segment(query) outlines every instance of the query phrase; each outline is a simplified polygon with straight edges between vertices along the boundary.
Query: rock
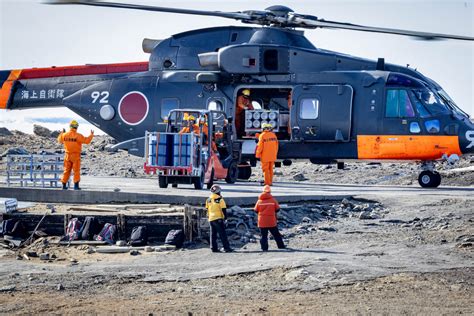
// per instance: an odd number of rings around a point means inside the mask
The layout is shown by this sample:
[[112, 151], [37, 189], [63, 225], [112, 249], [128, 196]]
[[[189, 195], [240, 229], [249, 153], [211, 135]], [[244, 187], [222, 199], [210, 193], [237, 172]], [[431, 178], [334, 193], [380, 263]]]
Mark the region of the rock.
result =
[[311, 218], [307, 217], [303, 217], [301, 221], [303, 223], [312, 223], [313, 221]]
[[373, 218], [370, 212], [368, 211], [364, 211], [359, 214], [359, 219], [365, 220], [369, 220], [373, 219]]
[[458, 244], [457, 247], [460, 248], [469, 248], [473, 246], [473, 243], [469, 242], [463, 242], [465, 243]]
[[38, 256], [37, 252], [33, 251], [27, 251], [25, 254], [29, 257], [38, 257]]
[[137, 250], [130, 250], [130, 255], [135, 256], [140, 254], [141, 253]]
[[304, 181], [309, 180], [301, 173], [299, 173], [295, 175], [294, 174], [293, 179], [296, 181]]
[[116, 242], [116, 245], [120, 247], [126, 246], [126, 241], [120, 240]]
[[305, 279], [309, 276], [310, 273], [307, 270], [303, 269], [299, 269], [297, 270], [291, 271], [287, 273], [286, 274], [284, 278], [285, 278], [285, 280], [290, 282], [293, 281], [301, 281]]
[[61, 131], [52, 131], [51, 133], [51, 137], [54, 138], [56, 138], [60, 135]]
[[16, 290], [16, 286], [14, 285], [10, 286], [8, 286], [2, 287], [0, 289], [0, 293], [3, 292], [12, 292]]
[[60, 291], [64, 290], [64, 286], [62, 284], [58, 284], [57, 286], [57, 290]]
[[7, 128], [1, 127], [0, 128], [0, 136], [10, 136], [14, 134], [10, 132]]
[[237, 205], [235, 205], [230, 208], [230, 209], [232, 212], [232, 214], [237, 216], [240, 215], [245, 215], [243, 216], [247, 215], [247, 212], [239, 206]]
[[28, 155], [30, 154], [25, 148], [21, 147], [13, 147], [15, 148], [10, 148], [1, 154], [1, 157], [4, 157], [8, 155]]
[[45, 137], [51, 137], [51, 132], [48, 128], [38, 125], [34, 124], [33, 129], [33, 133], [38, 136]]
[[49, 253], [41, 253], [39, 256], [40, 260], [49, 260], [50, 258], [50, 257]]
[[78, 262], [77, 259], [73, 258], [71, 258], [68, 260], [72, 263], [77, 263]]
[[144, 249], [145, 252], [153, 252], [155, 249], [153, 247], [149, 246], [145, 246]]
[[318, 230], [326, 231], [331, 232], [335, 232], [338, 230], [333, 227], [325, 226], [321, 226], [323, 227], [318, 227]]
[[113, 191], [116, 192], [120, 192], [121, 191], [120, 188], [114, 188]]

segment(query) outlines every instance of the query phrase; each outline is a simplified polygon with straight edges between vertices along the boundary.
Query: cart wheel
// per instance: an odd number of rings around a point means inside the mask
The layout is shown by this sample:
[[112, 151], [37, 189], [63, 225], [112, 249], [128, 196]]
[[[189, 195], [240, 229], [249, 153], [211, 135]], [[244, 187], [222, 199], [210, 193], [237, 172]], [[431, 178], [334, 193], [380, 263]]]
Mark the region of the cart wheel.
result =
[[160, 189], [161, 188], [166, 188], [168, 187], [168, 183], [167, 178], [163, 176], [159, 176], [158, 179]]
[[194, 185], [195, 189], [202, 190], [204, 186], [204, 182], [205, 176], [204, 168], [203, 167], [201, 174], [201, 176], [199, 177], [194, 178]]
[[214, 168], [213, 170], [212, 168], [211, 173], [210, 179], [206, 186], [208, 188], [206, 189], [211, 189], [212, 185], [213, 187], [214, 179]]
[[234, 183], [237, 181], [238, 171], [237, 163], [234, 161], [229, 165], [229, 167], [227, 171], [227, 175], [225, 181], [230, 184]]

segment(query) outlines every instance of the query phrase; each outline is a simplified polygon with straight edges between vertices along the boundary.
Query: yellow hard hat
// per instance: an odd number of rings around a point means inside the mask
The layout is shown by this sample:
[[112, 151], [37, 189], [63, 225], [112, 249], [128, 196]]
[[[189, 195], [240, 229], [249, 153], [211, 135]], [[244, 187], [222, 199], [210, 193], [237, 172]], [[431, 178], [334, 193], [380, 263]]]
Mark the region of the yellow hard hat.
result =
[[260, 126], [262, 126], [262, 129], [271, 129], [274, 127], [270, 124], [268, 123], [264, 123]]
[[77, 129], [79, 125], [77, 121], [76, 120], [72, 120], [70, 123], [70, 127], [76, 129]]
[[242, 89], [242, 94], [246, 96], [250, 96], [250, 90], [248, 89], [244, 89], [243, 91]]
[[195, 121], [196, 120], [194, 116], [192, 115], [188, 115], [187, 118], [184, 119], [190, 121]]

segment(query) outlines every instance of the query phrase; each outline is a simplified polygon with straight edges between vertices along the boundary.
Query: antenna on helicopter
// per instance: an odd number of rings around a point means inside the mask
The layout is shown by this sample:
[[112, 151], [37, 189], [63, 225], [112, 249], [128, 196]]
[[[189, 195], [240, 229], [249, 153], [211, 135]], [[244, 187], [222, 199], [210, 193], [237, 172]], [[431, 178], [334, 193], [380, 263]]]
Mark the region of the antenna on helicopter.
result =
[[446, 34], [425, 32], [397, 29], [367, 26], [341, 22], [325, 20], [312, 15], [305, 15], [296, 13], [291, 9], [285, 6], [278, 5], [269, 7], [264, 10], [250, 10], [234, 12], [211, 11], [173, 8], [153, 6], [89, 0], [76, 1], [72, 0], [50, 0], [43, 3], [57, 5], [81, 5], [105, 7], [129, 9], [159, 12], [166, 12], [173, 13], [220, 17], [238, 20], [243, 23], [285, 28], [302, 28], [311, 29], [322, 28], [341, 29], [357, 31], [391, 34], [413, 37], [420, 40], [441, 40], [448, 39], [474, 41], [474, 37]]

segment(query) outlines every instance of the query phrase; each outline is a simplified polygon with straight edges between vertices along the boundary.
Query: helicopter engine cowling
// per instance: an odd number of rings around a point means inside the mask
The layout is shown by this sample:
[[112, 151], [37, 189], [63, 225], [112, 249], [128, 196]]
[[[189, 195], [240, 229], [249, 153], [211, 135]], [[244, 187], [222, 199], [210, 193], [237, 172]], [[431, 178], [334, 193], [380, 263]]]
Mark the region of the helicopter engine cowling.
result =
[[235, 46], [228, 46], [218, 51], [218, 66], [220, 70], [230, 73], [249, 74], [274, 74], [289, 73], [289, 48], [276, 45], [237, 45]]

